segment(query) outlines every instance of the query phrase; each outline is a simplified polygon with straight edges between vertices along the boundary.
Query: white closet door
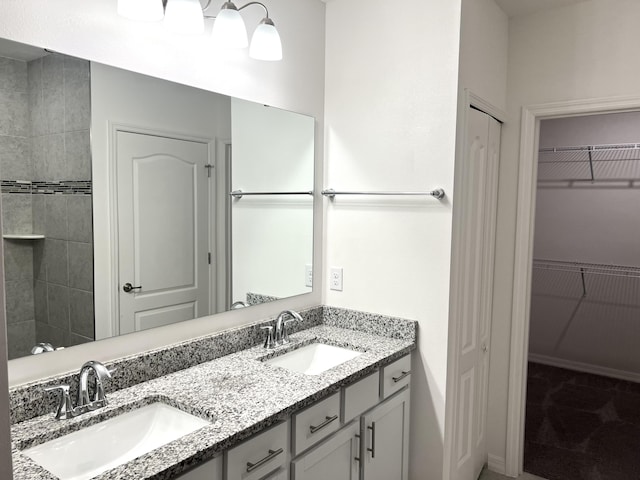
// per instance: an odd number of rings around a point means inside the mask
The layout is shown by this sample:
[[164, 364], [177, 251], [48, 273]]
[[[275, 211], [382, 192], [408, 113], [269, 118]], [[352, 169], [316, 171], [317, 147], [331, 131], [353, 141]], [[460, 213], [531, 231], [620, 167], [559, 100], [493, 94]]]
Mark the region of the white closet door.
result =
[[497, 187], [500, 139], [500, 125], [494, 118], [472, 108], [468, 117], [468, 134], [463, 168], [465, 175], [458, 207], [464, 210], [464, 237], [461, 241], [461, 265], [465, 266], [466, 276], [461, 280], [462, 296], [457, 320], [459, 325], [456, 341], [457, 357], [454, 422], [453, 430], [454, 438], [450, 480], [476, 480], [487, 459], [486, 430], [487, 398], [489, 371], [489, 346], [491, 326], [495, 237], [497, 204]]
[[[117, 132], [118, 222], [119, 245], [120, 333], [122, 334], [191, 319], [208, 313], [209, 298], [208, 231], [208, 181], [205, 166], [208, 156], [208, 144], [164, 137], [126, 132]], [[127, 284], [134, 288], [128, 292]]]

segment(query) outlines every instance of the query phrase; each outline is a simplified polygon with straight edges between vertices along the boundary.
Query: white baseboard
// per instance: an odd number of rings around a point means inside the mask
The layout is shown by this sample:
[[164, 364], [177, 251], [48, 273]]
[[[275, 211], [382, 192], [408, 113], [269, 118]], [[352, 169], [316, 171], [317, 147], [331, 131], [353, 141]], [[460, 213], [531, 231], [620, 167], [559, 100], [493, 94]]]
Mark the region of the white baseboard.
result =
[[490, 453], [488, 456], [488, 470], [504, 475], [506, 472], [506, 462], [504, 457], [499, 457]]
[[528, 357], [531, 362], [573, 370], [588, 373], [609, 377], [640, 383], [640, 373], [616, 369], [565, 359], [537, 354], [529, 353]]

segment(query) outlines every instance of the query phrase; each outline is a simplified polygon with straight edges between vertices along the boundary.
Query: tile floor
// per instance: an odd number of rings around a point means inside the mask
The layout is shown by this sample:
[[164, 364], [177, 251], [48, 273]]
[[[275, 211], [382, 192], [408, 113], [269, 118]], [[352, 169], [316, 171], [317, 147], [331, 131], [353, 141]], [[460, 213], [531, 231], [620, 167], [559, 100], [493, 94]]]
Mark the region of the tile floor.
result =
[[531, 363], [529, 367], [525, 435], [525, 447], [524, 470], [550, 480], [640, 480], [640, 384]]
[[546, 480], [539, 477], [526, 473], [520, 476], [516, 479], [509, 477], [504, 476], [494, 472], [489, 471], [485, 469], [481, 474], [478, 480]]

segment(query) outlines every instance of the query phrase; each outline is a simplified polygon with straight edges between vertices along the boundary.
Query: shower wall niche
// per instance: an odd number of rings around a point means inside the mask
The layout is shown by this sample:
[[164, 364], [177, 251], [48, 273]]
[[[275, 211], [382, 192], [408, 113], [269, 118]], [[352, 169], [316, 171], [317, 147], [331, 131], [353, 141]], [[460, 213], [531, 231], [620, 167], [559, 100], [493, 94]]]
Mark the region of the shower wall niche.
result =
[[4, 241], [6, 313], [9, 359], [29, 355], [32, 345], [47, 341], [55, 347], [74, 345], [94, 340], [93, 289], [93, 249], [91, 180], [90, 119], [90, 62], [58, 54], [47, 54], [38, 58], [0, 58], [0, 173], [2, 193], [2, 230]]

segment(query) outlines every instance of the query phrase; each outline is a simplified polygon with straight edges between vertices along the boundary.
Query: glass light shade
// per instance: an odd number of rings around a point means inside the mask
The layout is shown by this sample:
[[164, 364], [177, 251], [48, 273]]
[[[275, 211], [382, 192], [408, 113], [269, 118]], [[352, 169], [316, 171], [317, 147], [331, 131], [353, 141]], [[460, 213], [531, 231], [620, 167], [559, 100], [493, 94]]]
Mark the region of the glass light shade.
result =
[[117, 12], [119, 15], [129, 19], [141, 21], [149, 21], [149, 22], [162, 20], [164, 16], [164, 9], [162, 0], [118, 0], [117, 5]]
[[167, 0], [164, 23], [168, 30], [180, 34], [202, 34], [204, 31], [204, 16], [201, 5], [199, 0]]
[[212, 37], [215, 44], [227, 48], [246, 48], [248, 45], [248, 39], [245, 24], [239, 12], [233, 8], [223, 8], [216, 17], [212, 32]]
[[282, 46], [280, 37], [273, 23], [269, 18], [265, 18], [258, 26], [253, 34], [249, 51], [249, 56], [257, 60], [274, 61], [278, 61], [282, 59]]

